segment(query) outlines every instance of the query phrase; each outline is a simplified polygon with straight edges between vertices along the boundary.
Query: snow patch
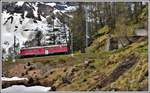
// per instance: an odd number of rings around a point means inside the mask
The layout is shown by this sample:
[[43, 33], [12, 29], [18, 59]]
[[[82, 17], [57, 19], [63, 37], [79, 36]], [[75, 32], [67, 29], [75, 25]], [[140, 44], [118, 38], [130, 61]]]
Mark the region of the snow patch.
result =
[[22, 6], [24, 3], [24, 1], [19, 1], [15, 4], [18, 6]]
[[38, 14], [37, 10], [38, 12], [38, 7], [33, 5], [33, 6], [35, 10], [36, 11], [33, 11], [34, 16], [37, 17], [38, 17], [38, 16], [37, 12]]
[[30, 92], [34, 93], [32, 92], [37, 93], [43, 92], [41, 93], [46, 92], [47, 92], [51, 90], [51, 87], [35, 86], [27, 87], [23, 85], [14, 85], [12, 86], [1, 90], [3, 91], [0, 92], [5, 93], [16, 93], [18, 90], [18, 92], [27, 93], [32, 93]]
[[46, 5], [48, 5], [52, 7], [53, 7], [57, 4], [55, 3], [46, 3]]
[[9, 78], [5, 77], [1, 77], [1, 80], [4, 81], [17, 81], [24, 80], [28, 80], [28, 78], [23, 78], [15, 77]]
[[74, 6], [70, 6], [64, 9], [67, 11], [74, 11], [78, 8]]

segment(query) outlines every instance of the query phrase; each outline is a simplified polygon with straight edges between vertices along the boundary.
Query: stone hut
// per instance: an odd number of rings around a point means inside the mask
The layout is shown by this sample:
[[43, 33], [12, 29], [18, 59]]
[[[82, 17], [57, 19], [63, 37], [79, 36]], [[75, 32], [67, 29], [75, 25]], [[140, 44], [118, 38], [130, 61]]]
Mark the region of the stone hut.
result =
[[123, 37], [119, 36], [121, 37], [108, 37], [106, 41], [105, 48], [106, 52], [107, 51], [118, 49], [128, 45], [134, 42], [138, 39], [142, 37], [148, 37], [148, 30], [144, 29], [137, 29], [136, 28], [135, 33], [133, 36]]

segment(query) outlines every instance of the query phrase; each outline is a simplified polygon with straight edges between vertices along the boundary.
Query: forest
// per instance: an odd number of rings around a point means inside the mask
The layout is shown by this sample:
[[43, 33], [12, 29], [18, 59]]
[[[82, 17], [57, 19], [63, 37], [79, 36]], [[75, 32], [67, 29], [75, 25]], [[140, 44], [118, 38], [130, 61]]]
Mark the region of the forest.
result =
[[[104, 3], [98, 2], [100, 3], [95, 2], [97, 3], [79, 3], [78, 6], [79, 7], [74, 13], [73, 11], [73, 16], [74, 16], [69, 23], [73, 36], [73, 45], [74, 45], [73, 49], [76, 50], [81, 50], [83, 53], [85, 50], [85, 48], [91, 45], [94, 39], [103, 35], [106, 34], [108, 35], [107, 38], [115, 37], [117, 38], [122, 37], [126, 39], [130, 43], [132, 43], [129, 38], [131, 36], [136, 36], [136, 29], [148, 29], [148, 21], [147, 23], [148, 14], [147, 5], [143, 5], [141, 1], [141, 3], [110, 3], [102, 2]], [[118, 39], [123, 47], [125, 46], [124, 41]], [[86, 44], [86, 39], [88, 39], [88, 44]], [[86, 33], [86, 28], [89, 31], [87, 32]], [[107, 31], [103, 31], [103, 29], [105, 30]], [[77, 46], [80, 45], [82, 46]]]

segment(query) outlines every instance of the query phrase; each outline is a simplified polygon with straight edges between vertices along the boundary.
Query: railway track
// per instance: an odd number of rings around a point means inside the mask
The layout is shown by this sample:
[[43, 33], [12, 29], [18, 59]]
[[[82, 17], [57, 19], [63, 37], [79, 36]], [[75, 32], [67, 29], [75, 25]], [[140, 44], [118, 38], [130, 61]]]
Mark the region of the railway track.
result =
[[16, 62], [46, 62], [50, 60], [55, 58], [55, 59], [63, 57], [63, 56], [68, 57], [71, 55], [62, 55], [64, 56], [60, 55], [50, 55], [48, 56], [36, 57], [37, 56], [33, 57], [23, 58], [16, 59]]

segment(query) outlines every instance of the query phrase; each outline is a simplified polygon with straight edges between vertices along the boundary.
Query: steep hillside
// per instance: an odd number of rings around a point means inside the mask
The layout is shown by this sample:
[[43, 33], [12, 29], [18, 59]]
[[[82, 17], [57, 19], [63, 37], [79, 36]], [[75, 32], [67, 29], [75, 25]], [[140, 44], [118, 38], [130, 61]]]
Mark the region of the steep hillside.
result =
[[[81, 51], [76, 51], [72, 54], [53, 55], [27, 58], [17, 59], [15, 63], [10, 60], [3, 63], [3, 76], [8, 77], [18, 76], [19, 77], [25, 77], [29, 78], [29, 81], [23, 84], [27, 86], [41, 85], [44, 86], [52, 87], [52, 90], [71, 91], [93, 91], [97, 90], [114, 91], [135, 91], [133, 90], [148, 91], [148, 39], [147, 32], [142, 32], [147, 30], [147, 17], [146, 15], [148, 7], [144, 7], [141, 13], [138, 14], [138, 18], [135, 22], [134, 18], [130, 20], [129, 24], [124, 24], [125, 18], [121, 16], [116, 22], [116, 28], [112, 30], [106, 25], [95, 31], [96, 32], [92, 36], [93, 41], [91, 43], [86, 49], [86, 53], [81, 53]], [[144, 36], [137, 34], [137, 30], [144, 34]], [[2, 84], [4, 88], [14, 84], [10, 84], [6, 85]]]
[[[32, 77], [34, 81], [35, 79], [35, 75], [37, 75], [38, 81], [41, 85], [48, 86], [52, 86], [56, 88], [56, 90], [147, 90], [148, 84], [148, 43], [147, 38], [143, 37], [141, 37], [135, 42], [123, 48], [119, 49], [115, 51], [106, 51], [98, 50], [93, 53], [94, 52], [84, 53], [86, 54], [75, 53], [73, 57], [69, 55], [64, 56], [62, 55], [58, 56], [44, 57], [29, 58], [23, 59], [19, 59], [18, 58], [17, 63], [11, 65], [11, 63], [7, 63], [4, 64], [5, 72], [6, 76]], [[15, 68], [19, 69], [22, 69], [21, 65], [22, 63], [22, 66], [26, 66], [27, 62], [29, 62], [34, 65], [32, 69], [16, 70], [15, 69]], [[104, 37], [105, 36], [103, 36], [99, 38], [94, 41], [102, 42], [103, 41], [98, 41]], [[36, 73], [28, 74], [24, 72], [32, 73], [30, 72], [34, 72]], [[38, 70], [42, 71], [39, 74]], [[37, 85], [37, 82], [32, 83]], [[11, 66], [9, 68], [8, 64]], [[46, 83], [46, 82], [50, 82], [51, 83]], [[94, 46], [93, 44], [91, 47]]]

